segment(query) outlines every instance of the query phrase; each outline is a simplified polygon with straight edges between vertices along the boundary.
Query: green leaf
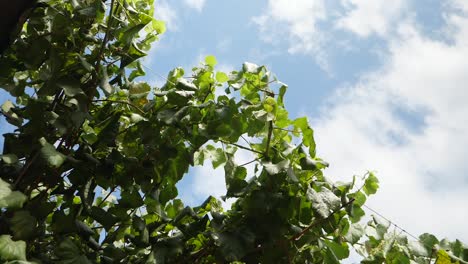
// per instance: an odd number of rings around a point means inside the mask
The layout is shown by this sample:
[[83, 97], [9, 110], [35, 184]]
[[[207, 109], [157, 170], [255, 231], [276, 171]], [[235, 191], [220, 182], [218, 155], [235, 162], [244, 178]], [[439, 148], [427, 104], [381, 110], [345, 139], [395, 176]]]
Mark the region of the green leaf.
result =
[[284, 171], [288, 168], [289, 168], [290, 161], [286, 159], [276, 164], [274, 164], [270, 162], [264, 162], [263, 165], [265, 169], [270, 175], [274, 175], [279, 173], [280, 172]]
[[65, 155], [57, 151], [54, 146], [47, 142], [45, 138], [40, 138], [39, 140], [42, 146], [41, 151], [42, 156], [47, 162], [49, 166], [56, 168], [60, 167], [66, 159]]
[[91, 17], [95, 17], [96, 15], [96, 11], [97, 11], [95, 7], [93, 6], [89, 6], [77, 10], [78, 13], [84, 16]]
[[428, 251], [422, 243], [418, 241], [409, 241], [408, 246], [409, 249], [413, 255], [417, 256], [426, 257], [430, 257], [431, 252], [432, 254], [432, 250], [430, 251]]
[[195, 91], [199, 90], [198, 89], [195, 84], [194, 84], [183, 78], [179, 78], [177, 81], [177, 86], [176, 86], [178, 90], [191, 91], [195, 92]]
[[221, 250], [220, 250], [223, 255], [224, 258], [229, 262], [241, 259], [247, 252], [244, 244], [239, 235], [238, 235], [225, 232], [224, 233], [220, 233], [216, 235], [216, 237], [219, 242]]
[[0, 197], [0, 208], [19, 208], [23, 207], [24, 202], [27, 200], [27, 197], [22, 193], [18, 191], [14, 191], [3, 197]]
[[344, 237], [345, 237], [346, 241], [352, 244], [354, 244], [358, 242], [365, 233], [365, 231], [363, 227], [359, 224], [358, 223], [354, 224], [351, 224], [348, 230], [348, 231]]
[[81, 84], [79, 81], [71, 78], [63, 78], [59, 80], [58, 80], [56, 84], [63, 89], [65, 94], [70, 97], [73, 97], [79, 94], [84, 94], [83, 90], [80, 88]]
[[349, 198], [353, 198], [355, 199], [353, 203], [359, 206], [363, 206], [367, 199], [367, 197], [360, 191], [353, 194], [349, 195]]
[[377, 192], [379, 185], [379, 181], [377, 177], [372, 173], [369, 173], [369, 174], [365, 181], [363, 189], [366, 194], [369, 195], [375, 194]]
[[323, 263], [326, 264], [338, 264], [340, 263], [339, 260], [332, 250], [328, 247], [326, 247], [326, 249], [324, 253], [324, 259]]
[[333, 212], [339, 208], [341, 204], [341, 199], [328, 189], [321, 187], [320, 191], [316, 192], [314, 189], [309, 187], [307, 191], [307, 195], [308, 199], [312, 202], [312, 206], [317, 212], [321, 217], [326, 218]]
[[133, 123], [137, 123], [141, 121], [146, 120], [143, 116], [140, 115], [135, 113], [131, 113], [130, 118], [131, 122]]
[[420, 241], [423, 243], [424, 247], [425, 245], [426, 250], [432, 252], [432, 249], [435, 247], [433, 246], [439, 243], [439, 242], [437, 238], [433, 235], [431, 234], [425, 233], [419, 236]]
[[135, 82], [131, 83], [129, 88], [129, 92], [132, 97], [137, 97], [146, 96], [151, 90], [151, 86], [150, 88], [149, 84], [142, 82]]
[[1, 179], [0, 180], [0, 208], [21, 208], [27, 199], [25, 195], [18, 191], [12, 191], [9, 184]]
[[[441, 249], [437, 251], [436, 264], [451, 264], [455, 262], [452, 262], [451, 258], [447, 252], [445, 250]], [[456, 261], [455, 263], [457, 263]]]
[[22, 118], [12, 110], [16, 109], [14, 105], [9, 99], [2, 104], [1, 109], [2, 112], [10, 123], [17, 126], [21, 125], [23, 122], [23, 118]]
[[138, 35], [138, 33], [147, 25], [145, 24], [139, 24], [130, 28], [124, 32], [121, 39], [125, 45], [130, 45], [133, 41]]
[[114, 89], [109, 83], [109, 78], [108, 76], [106, 67], [101, 67], [100, 76], [100, 87], [107, 96], [114, 93]]
[[83, 67], [84, 67], [86, 71], [90, 72], [94, 70], [93, 66], [89, 63], [86, 60], [86, 58], [80, 55], [78, 55], [78, 56]]
[[165, 21], [157, 20], [154, 19], [152, 22], [152, 26], [155, 31], [159, 34], [163, 34], [166, 30], [166, 26], [164, 22]]
[[23, 241], [13, 241], [9, 235], [1, 235], [0, 238], [0, 259], [5, 260], [26, 260], [26, 243]]
[[90, 213], [93, 218], [107, 229], [111, 228], [118, 220], [114, 215], [103, 209], [99, 207], [93, 206]]
[[55, 251], [55, 254], [61, 259], [60, 263], [73, 264], [92, 264], [86, 256], [82, 255], [80, 250], [70, 238], [65, 238], [58, 246]]
[[[145, 75], [145, 73], [144, 69], [143, 69], [140, 61], [136, 61], [135, 66], [136, 64], [136, 69], [131, 72], [128, 78], [128, 79], [131, 83], [136, 77], [143, 76]], [[132, 63], [131, 65], [133, 65]]]
[[223, 72], [217, 72], [216, 75], [216, 80], [221, 83], [223, 83], [229, 81], [229, 79], [228, 75]]
[[7, 164], [13, 164], [18, 162], [18, 157], [14, 154], [3, 154], [5, 155], [1, 155], [1, 157], [2, 161], [6, 163]]
[[125, 207], [132, 208], [137, 208], [143, 205], [145, 203], [144, 202], [140, 195], [137, 191], [123, 191], [121, 194], [121, 198], [118, 203]]
[[329, 248], [335, 257], [339, 260], [345, 259], [345, 258], [349, 257], [349, 250], [347, 244], [345, 243], [340, 244], [333, 241], [328, 240], [324, 240], [325, 245]]
[[226, 187], [228, 192], [227, 196], [237, 197], [237, 196], [241, 194], [242, 190], [247, 186], [247, 182], [244, 180], [247, 175], [247, 171], [246, 168], [237, 166], [233, 160], [231, 156], [227, 161], [224, 167], [225, 173], [225, 177]]
[[216, 148], [211, 145], [208, 145], [206, 148], [206, 154], [208, 154], [205, 158], [211, 159], [213, 168], [215, 169], [226, 162], [227, 161], [226, 154], [221, 148]]
[[305, 146], [309, 148], [309, 154], [312, 158], [315, 157], [315, 149], [316, 147], [314, 139], [314, 133], [312, 129], [309, 125], [306, 117], [301, 117], [303, 118], [298, 118], [293, 121], [293, 126], [294, 124], [295, 129], [299, 129], [302, 133], [302, 142]]
[[206, 64], [212, 67], [213, 67], [217, 64], [217, 60], [216, 60], [215, 56], [211, 55], [207, 55], [209, 56], [206, 56], [205, 61]]
[[244, 72], [253, 73], [258, 73], [261, 69], [262, 68], [257, 65], [253, 63], [248, 62], [244, 62], [243, 66], [243, 70]]
[[22, 210], [20, 211], [16, 211], [10, 221], [11, 224], [10, 229], [12, 230], [15, 239], [26, 240], [31, 237], [34, 233], [36, 228], [37, 222], [36, 218], [31, 215], [29, 211]]

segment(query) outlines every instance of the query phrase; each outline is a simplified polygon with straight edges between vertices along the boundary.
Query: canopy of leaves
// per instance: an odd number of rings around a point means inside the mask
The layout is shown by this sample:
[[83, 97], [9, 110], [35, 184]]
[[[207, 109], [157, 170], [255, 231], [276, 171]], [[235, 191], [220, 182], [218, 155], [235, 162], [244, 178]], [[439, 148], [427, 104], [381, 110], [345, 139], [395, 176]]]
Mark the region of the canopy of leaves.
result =
[[[368, 263], [425, 263], [430, 259], [461, 261], [468, 259], [468, 249], [460, 242], [439, 241], [430, 235], [422, 235], [417, 243], [388, 231], [388, 226], [375, 220], [365, 226], [359, 222], [365, 213], [362, 208], [368, 196], [377, 192], [378, 180], [371, 172], [365, 176], [360, 187], [354, 180], [349, 183], [333, 183], [321, 174], [328, 164], [316, 156], [313, 132], [306, 118], [290, 119], [284, 105], [287, 86], [278, 81], [265, 67], [246, 62], [241, 70], [228, 73], [216, 71], [216, 57], [208, 56], [203, 64], [189, 73], [180, 68], [171, 70], [163, 87], [153, 87], [136, 79], [145, 74], [140, 59], [145, 56], [151, 44], [165, 30], [163, 22], [153, 19], [153, 0], [70, 1], [44, 0], [31, 12], [18, 37], [0, 59], [0, 87], [8, 91], [13, 99], [2, 106], [2, 113], [15, 130], [6, 134], [0, 164], [0, 260], [15, 263], [223, 263], [238, 261], [248, 263], [338, 263], [349, 256], [351, 247], [356, 246]], [[186, 207], [178, 197], [176, 185], [194, 165], [202, 165], [209, 159], [214, 167], [224, 167], [227, 192], [224, 198], [236, 198], [230, 210], [223, 209], [219, 200], [210, 196], [200, 206]], [[236, 164], [236, 151], [252, 151], [255, 172], [248, 176], [245, 165]], [[221, 88], [226, 95], [216, 96]]]

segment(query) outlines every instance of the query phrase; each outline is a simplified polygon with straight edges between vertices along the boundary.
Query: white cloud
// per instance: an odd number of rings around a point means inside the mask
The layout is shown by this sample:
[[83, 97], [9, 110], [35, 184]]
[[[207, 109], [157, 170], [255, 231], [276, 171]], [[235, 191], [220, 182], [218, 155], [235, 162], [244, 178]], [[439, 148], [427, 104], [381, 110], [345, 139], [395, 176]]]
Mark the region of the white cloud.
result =
[[344, 15], [336, 21], [336, 25], [340, 28], [349, 30], [362, 37], [366, 37], [374, 33], [380, 35], [385, 35], [401, 16], [404, 9], [405, 1], [401, 0], [386, 1], [384, 0], [341, 0], [342, 4], [346, 11]]
[[[252, 19], [253, 23], [258, 26], [260, 37], [263, 41], [279, 47], [286, 42], [288, 46], [287, 51], [291, 54], [303, 54], [312, 55], [317, 63], [323, 70], [332, 75], [329, 63], [330, 47], [351, 49], [349, 46], [340, 47], [340, 43], [350, 43], [351, 37], [339, 33], [343, 30], [348, 31], [362, 37], [368, 37], [374, 34], [386, 38], [391, 37], [400, 23], [412, 18], [409, 10], [407, 1], [401, 0], [388, 1], [380, 0], [335, 0], [331, 1], [317, 0], [298, 0], [294, 1], [282, 0], [269, 0], [264, 12]], [[461, 2], [462, 0], [452, 0]]]
[[177, 14], [174, 8], [168, 4], [165, 0], [160, 0], [155, 2], [155, 18], [159, 19], [165, 22], [167, 30], [172, 31], [177, 31], [178, 27]]
[[199, 12], [201, 12], [205, 4], [206, 0], [184, 0], [184, 3], [190, 7], [197, 10]]
[[253, 18], [253, 22], [258, 25], [262, 39], [267, 42], [274, 43], [278, 41], [282, 41], [286, 38], [289, 45], [288, 52], [292, 54], [312, 54], [316, 57], [317, 62], [325, 68], [327, 67], [325, 57], [320, 48], [324, 40], [324, 34], [317, 28], [317, 23], [326, 19], [327, 16], [325, 8], [325, 4], [323, 0], [298, 0], [294, 1], [282, 0], [269, 0], [268, 5], [265, 12], [261, 15]]
[[[466, 87], [468, 77], [468, 18], [448, 13], [447, 20], [453, 40], [449, 43], [426, 38], [409, 25], [400, 27], [398, 37], [392, 37], [388, 58], [382, 68], [362, 78], [360, 82], [352, 86], [340, 89], [318, 118], [313, 121], [320, 156], [330, 162], [332, 166], [325, 173], [338, 179], [349, 179], [351, 173], [362, 174], [368, 169], [375, 169], [381, 181], [381, 189], [370, 201], [370, 206], [379, 211], [413, 234], [430, 232], [442, 237], [459, 238], [466, 241], [468, 235], [466, 201], [468, 201], [468, 164], [465, 159], [468, 155], [468, 91]], [[419, 129], [413, 128], [415, 122], [404, 118], [398, 113], [404, 112], [417, 113], [414, 118], [420, 119]]]

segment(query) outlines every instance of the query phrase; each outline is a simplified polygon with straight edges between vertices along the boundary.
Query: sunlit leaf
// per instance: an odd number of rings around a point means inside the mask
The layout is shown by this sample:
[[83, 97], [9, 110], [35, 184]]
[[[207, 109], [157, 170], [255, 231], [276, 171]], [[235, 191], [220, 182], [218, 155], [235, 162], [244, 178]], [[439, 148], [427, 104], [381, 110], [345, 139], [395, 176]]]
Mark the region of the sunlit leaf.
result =
[[54, 146], [47, 142], [45, 138], [40, 138], [40, 142], [42, 146], [41, 151], [41, 153], [43, 157], [51, 167], [53, 167], [57, 168], [61, 166], [66, 159], [65, 155], [57, 151]]
[[340, 198], [336, 196], [333, 192], [326, 188], [322, 188], [319, 192], [316, 191], [312, 188], [308, 188], [307, 195], [308, 199], [312, 202], [312, 206], [317, 212], [320, 216], [324, 218], [328, 217], [331, 213], [339, 208], [341, 204]]
[[1, 235], [0, 238], [0, 259], [5, 260], [26, 260], [26, 243], [23, 241], [13, 241], [9, 235]]
[[369, 173], [369, 174], [365, 181], [363, 189], [366, 194], [369, 195], [374, 194], [376, 193], [379, 186], [379, 182], [377, 178], [373, 173]]
[[1, 179], [0, 180], [0, 208], [21, 208], [26, 200], [27, 200], [27, 197], [22, 193], [18, 191], [13, 191], [11, 190], [11, 186], [6, 182]]
[[216, 59], [213, 55], [210, 55], [205, 58], [205, 63], [210, 66], [213, 67], [217, 64], [217, 60]]

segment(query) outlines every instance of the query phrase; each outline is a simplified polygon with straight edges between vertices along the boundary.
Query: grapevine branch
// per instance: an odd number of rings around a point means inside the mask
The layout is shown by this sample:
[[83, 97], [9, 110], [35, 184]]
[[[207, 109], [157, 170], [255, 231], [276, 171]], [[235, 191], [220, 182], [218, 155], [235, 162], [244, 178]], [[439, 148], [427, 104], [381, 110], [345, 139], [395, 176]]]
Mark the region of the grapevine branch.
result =
[[93, 102], [107, 102], [116, 103], [125, 104], [134, 108], [140, 112], [140, 113], [144, 115], [145, 113], [142, 109], [135, 105], [127, 101], [119, 100], [100, 99], [96, 99], [98, 100], [93, 100]]

